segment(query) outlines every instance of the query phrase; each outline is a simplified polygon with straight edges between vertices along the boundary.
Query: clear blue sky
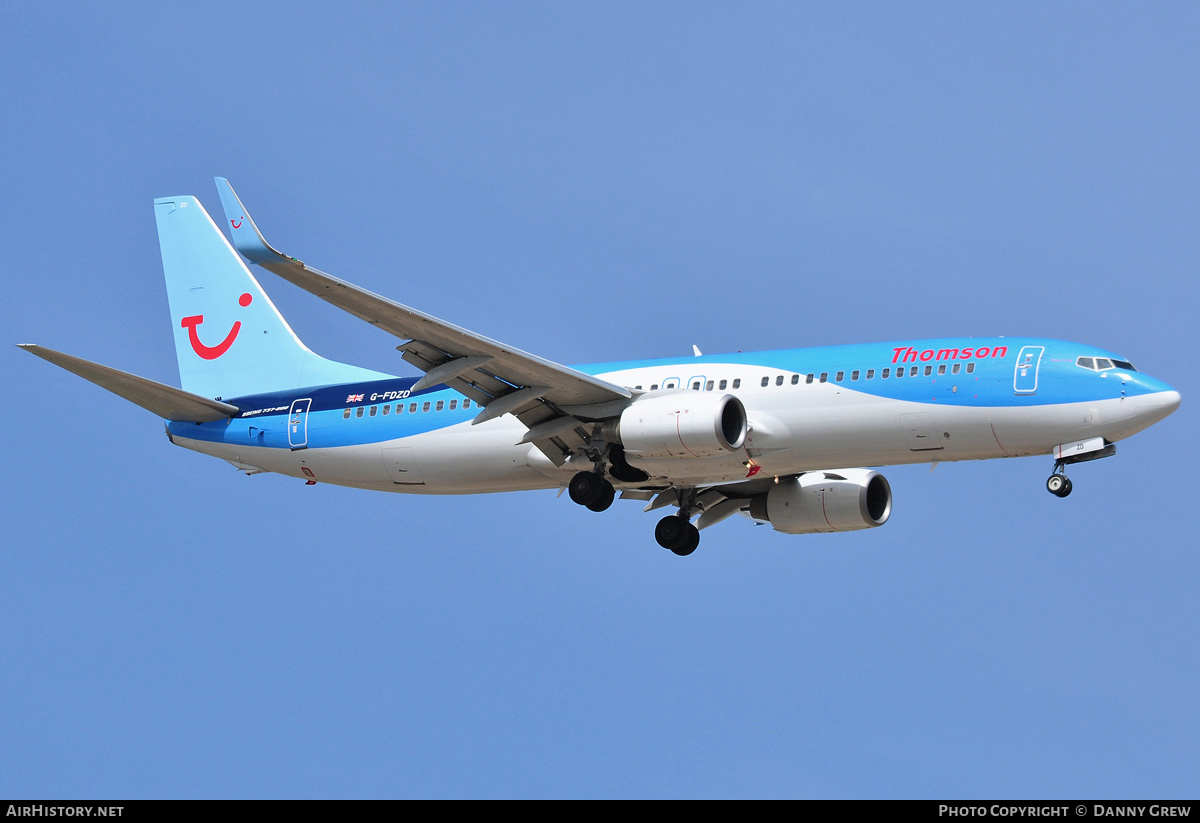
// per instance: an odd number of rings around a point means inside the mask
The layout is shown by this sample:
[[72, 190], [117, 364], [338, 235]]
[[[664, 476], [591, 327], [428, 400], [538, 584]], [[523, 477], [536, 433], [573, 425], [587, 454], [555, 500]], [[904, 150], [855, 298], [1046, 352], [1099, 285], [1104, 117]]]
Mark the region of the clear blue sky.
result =
[[[154, 417], [10, 346], [0, 352], [4, 386], [0, 635], [0, 796], [672, 796], [1195, 797], [1200, 781], [1200, 568], [1195, 504], [1200, 147], [1200, 13], [1194, 3], [782, 4], [608, 3], [168, 4], [8, 4], [0, 16], [2, 338], [51, 346], [166, 382], [177, 381], [151, 198], [192, 193], [219, 211], [212, 176], [228, 176], [272, 242], [316, 266], [467, 327], [563, 363], [603, 360], [949, 335], [1029, 334], [1079, 340], [1113, 349], [1184, 394], [1175, 416], [1121, 445], [1117, 458], [1076, 467], [1069, 500], [1044, 492], [1050, 458], [889, 469], [896, 509], [884, 528], [845, 535], [790, 537], [736, 518], [707, 531], [697, 554], [680, 560], [653, 543], [655, 517], [626, 501], [597, 516], [550, 492], [459, 498], [395, 497], [237, 472], [223, 462], [171, 447]], [[406, 375], [391, 338], [263, 272], [262, 280], [306, 343], [323, 355]]]

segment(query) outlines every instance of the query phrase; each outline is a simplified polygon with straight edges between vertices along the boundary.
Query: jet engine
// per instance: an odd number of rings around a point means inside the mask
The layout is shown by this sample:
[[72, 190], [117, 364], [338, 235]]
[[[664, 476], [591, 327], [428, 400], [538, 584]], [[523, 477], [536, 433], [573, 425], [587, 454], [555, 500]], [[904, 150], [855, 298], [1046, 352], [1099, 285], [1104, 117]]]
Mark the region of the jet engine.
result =
[[856, 530], [880, 526], [889, 519], [892, 502], [890, 486], [884, 475], [865, 469], [811, 472], [773, 485], [768, 492], [751, 499], [749, 511], [754, 519], [768, 521], [778, 531], [791, 534], [823, 533]]
[[748, 430], [747, 414], [743, 405], [735, 396], [693, 391], [679, 391], [671, 393], [640, 398], [626, 408], [618, 418], [606, 422], [603, 432], [606, 439], [621, 444], [629, 458], [699, 458], [716, 456], [736, 451], [742, 447]]

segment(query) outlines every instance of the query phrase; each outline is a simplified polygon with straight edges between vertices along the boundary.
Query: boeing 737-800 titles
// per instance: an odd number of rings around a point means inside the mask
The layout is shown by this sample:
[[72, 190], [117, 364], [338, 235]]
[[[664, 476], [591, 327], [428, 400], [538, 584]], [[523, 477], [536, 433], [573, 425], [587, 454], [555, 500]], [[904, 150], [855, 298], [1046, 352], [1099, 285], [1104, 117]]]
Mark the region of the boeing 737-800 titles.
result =
[[[278, 252], [267, 243], [226, 180], [216, 179], [235, 250], [196, 198], [187, 195], [154, 200], [182, 390], [28, 343], [23, 348], [163, 417], [172, 443], [226, 460], [247, 473], [273, 472], [315, 482], [417, 494], [462, 494], [566, 487], [574, 502], [600, 513], [619, 496], [676, 510], [660, 520], [654, 533], [659, 544], [682, 556], [696, 550], [700, 531], [738, 512], [790, 535], [880, 527], [890, 516], [893, 496], [884, 475], [865, 467], [1050, 454], [1055, 463], [1046, 488], [1062, 498], [1072, 491], [1065, 466], [1114, 454], [1115, 443], [1166, 417], [1179, 406], [1181, 396], [1164, 382], [1137, 371], [1127, 359], [1091, 346], [1041, 338], [939, 339], [562, 366], [383, 298]], [[423, 377], [399, 377], [321, 358], [299, 340], [238, 255], [403, 340], [398, 351]]]

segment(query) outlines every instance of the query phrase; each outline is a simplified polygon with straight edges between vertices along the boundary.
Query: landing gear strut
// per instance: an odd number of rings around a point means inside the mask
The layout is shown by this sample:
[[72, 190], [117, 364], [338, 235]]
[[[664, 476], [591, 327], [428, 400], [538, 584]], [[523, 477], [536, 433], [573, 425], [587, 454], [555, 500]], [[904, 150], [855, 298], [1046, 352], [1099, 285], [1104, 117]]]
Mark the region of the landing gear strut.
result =
[[611, 483], [595, 472], [581, 471], [574, 475], [570, 481], [568, 489], [571, 499], [578, 504], [582, 505], [592, 511], [599, 512], [606, 510], [611, 506], [615, 498], [615, 490]]
[[1046, 481], [1046, 487], [1049, 492], [1060, 498], [1064, 498], [1070, 494], [1072, 490], [1072, 484], [1065, 474], [1065, 464], [1061, 461], [1057, 461], [1055, 465], [1054, 471]]

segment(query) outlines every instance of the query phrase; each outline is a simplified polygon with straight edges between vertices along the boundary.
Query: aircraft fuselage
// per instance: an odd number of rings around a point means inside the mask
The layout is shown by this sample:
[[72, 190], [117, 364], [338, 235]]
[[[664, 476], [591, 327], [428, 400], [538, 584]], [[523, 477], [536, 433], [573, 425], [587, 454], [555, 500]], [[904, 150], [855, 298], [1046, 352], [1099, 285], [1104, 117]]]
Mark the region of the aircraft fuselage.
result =
[[[745, 407], [750, 430], [740, 450], [712, 457], [656, 459], [631, 456], [628, 463], [652, 476], [653, 484], [692, 485], [739, 481], [748, 477], [747, 463], [766, 475], [788, 475], [830, 467], [877, 466], [1051, 454], [1055, 446], [1099, 437], [1112, 444], [1162, 419], [1179, 404], [1178, 394], [1164, 383], [1128, 367], [1094, 368], [1096, 360], [1125, 362], [1095, 347], [1055, 340], [1024, 338], [967, 338], [840, 346], [585, 365], [575, 368], [649, 397], [666, 393], [715, 392], [736, 396]], [[237, 418], [208, 424], [169, 423], [174, 443], [247, 466], [320, 482], [405, 493], [457, 494], [559, 487], [581, 467], [571, 461], [557, 467], [531, 444], [519, 442], [527, 429], [510, 416], [471, 425], [480, 408], [444, 385], [412, 391], [416, 378], [398, 378], [224, 399], [243, 410]], [[1079, 365], [1080, 358], [1092, 358], [1092, 368]]]

